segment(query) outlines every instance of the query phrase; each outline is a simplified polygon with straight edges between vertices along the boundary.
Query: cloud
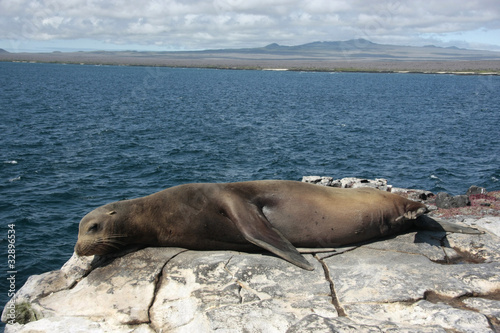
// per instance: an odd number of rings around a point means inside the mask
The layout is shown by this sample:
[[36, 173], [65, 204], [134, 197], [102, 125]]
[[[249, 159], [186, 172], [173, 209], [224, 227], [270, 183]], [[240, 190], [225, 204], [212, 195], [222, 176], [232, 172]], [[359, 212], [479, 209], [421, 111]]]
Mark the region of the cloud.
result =
[[[119, 1], [85, 0], [1, 0], [0, 5], [0, 40], [63, 40], [90, 39], [116, 44], [144, 45], [144, 50], [149, 45], [163, 45], [167, 48], [192, 49], [261, 46], [275, 41], [286, 46], [318, 40], [342, 40], [362, 37], [377, 42], [394, 42], [414, 44], [428, 38], [439, 39], [441, 35], [464, 33], [470, 31], [488, 31], [500, 29], [500, 5], [497, 0], [468, 1], [434, 0], [415, 2], [396, 0], [382, 1], [360, 0], [310, 0], [306, 1], [292, 0], [214, 0], [210, 1], [194, 0], [147, 0], [140, 2], [128, 0]], [[500, 41], [490, 37], [490, 43], [500, 45]]]

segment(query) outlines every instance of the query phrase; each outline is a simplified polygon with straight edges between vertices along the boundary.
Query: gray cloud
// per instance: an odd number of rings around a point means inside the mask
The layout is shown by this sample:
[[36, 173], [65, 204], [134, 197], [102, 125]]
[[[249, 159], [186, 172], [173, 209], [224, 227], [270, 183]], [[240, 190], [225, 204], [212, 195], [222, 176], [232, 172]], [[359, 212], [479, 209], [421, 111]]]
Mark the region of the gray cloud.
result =
[[[377, 42], [408, 44], [416, 44], [431, 41], [439, 41], [439, 36], [454, 33], [458, 36], [461, 32], [500, 29], [500, 4], [497, 0], [465, 1], [437, 0], [421, 1], [321, 0], [215, 0], [211, 1], [191, 0], [104, 1], [100, 0], [0, 0], [0, 40], [22, 41], [31, 40], [62, 40], [89, 39], [124, 45], [131, 44], [149, 46], [154, 45], [171, 49], [194, 49], [261, 46], [275, 41], [286, 46], [320, 40], [342, 40], [354, 38], [365, 38]], [[500, 45], [500, 40], [491, 42]]]

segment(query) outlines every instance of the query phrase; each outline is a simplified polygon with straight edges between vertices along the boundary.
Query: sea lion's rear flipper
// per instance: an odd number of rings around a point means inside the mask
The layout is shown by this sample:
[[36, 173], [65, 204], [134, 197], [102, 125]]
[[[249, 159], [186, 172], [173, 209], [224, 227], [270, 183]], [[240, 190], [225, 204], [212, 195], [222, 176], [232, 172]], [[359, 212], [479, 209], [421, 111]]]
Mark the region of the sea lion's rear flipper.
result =
[[273, 253], [297, 266], [307, 270], [314, 270], [314, 268], [298, 251], [267, 219], [264, 215], [255, 205], [248, 203], [237, 202], [232, 202], [227, 211], [228, 216], [240, 231], [246, 240], [256, 245]]
[[425, 215], [423, 215], [418, 217], [415, 221], [415, 225], [421, 229], [437, 231], [444, 231], [456, 233], [473, 234], [480, 234], [484, 233], [484, 232], [474, 228], [460, 225], [455, 223], [444, 221], [440, 219], [434, 219]]

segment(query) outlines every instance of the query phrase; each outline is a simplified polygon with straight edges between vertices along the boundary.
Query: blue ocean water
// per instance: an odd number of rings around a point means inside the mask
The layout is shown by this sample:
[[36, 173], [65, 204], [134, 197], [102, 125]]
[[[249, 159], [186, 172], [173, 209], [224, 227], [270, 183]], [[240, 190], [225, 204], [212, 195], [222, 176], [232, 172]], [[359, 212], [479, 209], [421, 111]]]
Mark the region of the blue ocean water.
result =
[[80, 219], [89, 211], [108, 202], [146, 195], [174, 185], [189, 182], [222, 182], [263, 179], [300, 179], [304, 175], [327, 175], [337, 178], [348, 177], [387, 178], [392, 185], [461, 194], [471, 185], [479, 185], [491, 190], [500, 190], [500, 77], [408, 74], [330, 73], [155, 68], [151, 67], [95, 66], [49, 64], [0, 63], [0, 246], [4, 255], [0, 261], [4, 277], [0, 281], [0, 302], [3, 306], [8, 299], [8, 225], [14, 225], [16, 238], [16, 289], [20, 288], [29, 276], [60, 268], [72, 254]]

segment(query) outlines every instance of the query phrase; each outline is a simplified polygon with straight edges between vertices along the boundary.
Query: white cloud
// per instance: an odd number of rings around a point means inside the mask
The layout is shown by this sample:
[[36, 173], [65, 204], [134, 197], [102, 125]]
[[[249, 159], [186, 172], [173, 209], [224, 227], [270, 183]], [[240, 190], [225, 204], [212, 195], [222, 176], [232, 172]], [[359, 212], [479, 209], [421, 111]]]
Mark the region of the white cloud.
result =
[[274, 42], [290, 45], [320, 40], [343, 40], [362, 37], [376, 42], [418, 44], [425, 39], [445, 43], [447, 34], [451, 34], [465, 43], [470, 43], [482, 32], [486, 39], [481, 41], [482, 45], [489, 44], [500, 46], [499, 37], [487, 32], [500, 29], [500, 3], [496, 0], [458, 1], [446, 0], [431, 0], [423, 2], [393, 0], [385, 1], [357, 0], [251, 0], [147, 0], [140, 2], [128, 0], [119, 1], [89, 0], [0, 0], [0, 41], [61, 40], [92, 39], [100, 42], [105, 41], [126, 45], [142, 45], [145, 50], [150, 45], [162, 45], [190, 49], [262, 46]]

